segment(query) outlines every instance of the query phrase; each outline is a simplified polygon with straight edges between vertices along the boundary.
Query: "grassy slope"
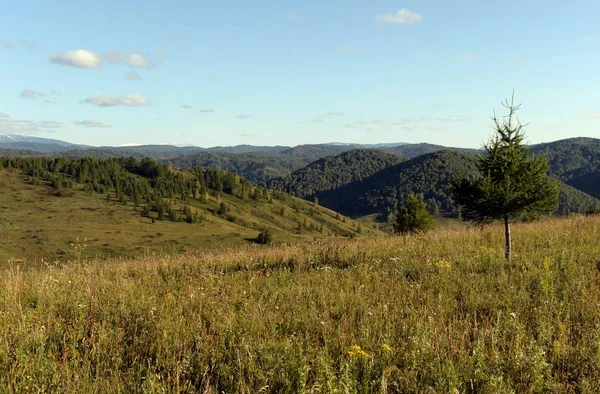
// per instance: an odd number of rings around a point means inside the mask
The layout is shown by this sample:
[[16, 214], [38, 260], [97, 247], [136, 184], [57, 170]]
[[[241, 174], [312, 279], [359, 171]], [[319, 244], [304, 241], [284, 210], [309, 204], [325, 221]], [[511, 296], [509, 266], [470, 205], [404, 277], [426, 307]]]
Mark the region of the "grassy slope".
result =
[[562, 219], [514, 226], [515, 257], [511, 265], [502, 258], [502, 228], [494, 226], [483, 230], [440, 231], [420, 238], [386, 238], [270, 248], [247, 248], [235, 251], [124, 261], [93, 260], [80, 264], [24, 270], [12, 265], [0, 277], [0, 386], [10, 392], [41, 391], [74, 392], [374, 392], [507, 393], [518, 392], [555, 393], [600, 391], [600, 315], [600, 276], [598, 268], [600, 217]]
[[[260, 230], [267, 227], [273, 229], [275, 242], [291, 242], [324, 237], [335, 234], [345, 235], [356, 234], [357, 222], [348, 219], [336, 221], [334, 212], [322, 207], [312, 207], [311, 203], [292, 197], [287, 201], [244, 201], [225, 194], [219, 201], [212, 196], [206, 205], [198, 202], [185, 203], [200, 212], [204, 212], [207, 219], [198, 224], [178, 223], [167, 221], [157, 221], [153, 225], [150, 219], [142, 217], [139, 209], [134, 212], [132, 204], [124, 205], [117, 202], [107, 202], [104, 195], [91, 195], [76, 188], [70, 196], [60, 197], [52, 195], [52, 189], [43, 185], [37, 186], [26, 184], [18, 172], [0, 171], [0, 262], [10, 259], [49, 260], [99, 256], [104, 257], [148, 255], [154, 253], [179, 253], [191, 250], [229, 248], [248, 243], [247, 239], [254, 238]], [[234, 222], [215, 214], [221, 201], [229, 206], [229, 216]], [[305, 219], [316, 228], [312, 231], [306, 230], [297, 235], [297, 220], [304, 224]], [[363, 225], [363, 233], [382, 234]], [[325, 232], [315, 231], [322, 221]], [[175, 199], [172, 204], [177, 208], [181, 205]], [[282, 208], [286, 214], [281, 215]], [[311, 207], [314, 213], [310, 215]]]

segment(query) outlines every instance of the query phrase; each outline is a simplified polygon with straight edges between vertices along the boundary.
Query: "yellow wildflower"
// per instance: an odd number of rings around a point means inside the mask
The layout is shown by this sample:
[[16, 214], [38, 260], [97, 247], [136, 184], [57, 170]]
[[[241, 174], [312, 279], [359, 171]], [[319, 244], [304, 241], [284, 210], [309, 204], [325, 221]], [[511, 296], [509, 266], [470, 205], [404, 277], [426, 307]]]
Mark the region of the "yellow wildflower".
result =
[[175, 297], [171, 292], [164, 294], [164, 300], [167, 302], [171, 302], [175, 301]]
[[392, 350], [391, 346], [387, 344], [385, 344], [385, 343], [381, 345], [381, 349], [386, 352], [391, 352]]
[[441, 260], [437, 262], [436, 261], [435, 265], [437, 268], [442, 269], [450, 269], [452, 265], [452, 263], [448, 261]]
[[370, 359], [372, 356], [361, 348], [359, 345], [354, 345], [349, 348], [348, 352], [347, 352], [350, 357], [357, 357], [365, 359]]

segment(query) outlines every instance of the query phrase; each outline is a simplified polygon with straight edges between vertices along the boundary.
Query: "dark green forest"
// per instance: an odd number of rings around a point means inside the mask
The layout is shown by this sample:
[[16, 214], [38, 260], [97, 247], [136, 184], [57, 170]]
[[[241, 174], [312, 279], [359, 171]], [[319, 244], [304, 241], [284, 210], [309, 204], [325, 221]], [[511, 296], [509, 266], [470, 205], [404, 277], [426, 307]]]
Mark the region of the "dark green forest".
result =
[[402, 162], [403, 160], [400, 156], [370, 149], [358, 149], [345, 152], [335, 156], [329, 156], [318, 160], [284, 178], [276, 179], [269, 183], [270, 188], [284, 191], [290, 194], [306, 199], [312, 199], [316, 193], [335, 189], [346, 185], [350, 183], [362, 180], [386, 168]]
[[[323, 189], [315, 194], [322, 205], [350, 216], [361, 216], [378, 213], [384, 221], [393, 213], [397, 204], [403, 204], [411, 193], [423, 194], [431, 214], [452, 217], [459, 217], [459, 210], [452, 198], [450, 188], [451, 182], [462, 176], [469, 177], [477, 177], [477, 155], [445, 150], [420, 156], [414, 159], [388, 167], [361, 181], [350, 182], [343, 186], [327, 190], [323, 184], [328, 177], [319, 178], [313, 175], [314, 184]], [[566, 184], [561, 184], [560, 204], [556, 214], [597, 211], [600, 207], [600, 201], [588, 194]], [[302, 190], [310, 190], [311, 184], [302, 179]], [[288, 184], [286, 190], [292, 194], [296, 193], [295, 185]], [[552, 174], [560, 179], [558, 175]]]
[[22, 171], [30, 183], [37, 184], [44, 182], [51, 186], [56, 196], [69, 195], [75, 185], [81, 184], [86, 192], [104, 194], [109, 202], [113, 199], [124, 204], [131, 202], [134, 207], [140, 207], [142, 215], [162, 220], [185, 221], [191, 223], [201, 220], [202, 216], [183, 205], [176, 211], [169, 200], [174, 198], [184, 204], [191, 199], [205, 202], [209, 195], [218, 196], [224, 193], [246, 200], [251, 198], [256, 200], [272, 198], [266, 189], [255, 185], [237, 174], [213, 169], [195, 168], [184, 171], [173, 171], [170, 165], [157, 163], [149, 157], [140, 161], [132, 157], [107, 159], [87, 158], [80, 159], [60, 158], [43, 158], [5, 157], [0, 159], [0, 169], [17, 169]]

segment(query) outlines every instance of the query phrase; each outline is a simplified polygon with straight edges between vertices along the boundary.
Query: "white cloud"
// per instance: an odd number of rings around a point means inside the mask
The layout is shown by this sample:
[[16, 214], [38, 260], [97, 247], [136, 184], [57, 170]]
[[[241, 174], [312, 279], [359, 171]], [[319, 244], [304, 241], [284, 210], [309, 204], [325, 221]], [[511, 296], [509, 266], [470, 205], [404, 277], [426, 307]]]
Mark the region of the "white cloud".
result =
[[7, 116], [5, 117], [0, 117], [0, 129], [3, 133], [12, 134], [25, 135], [34, 134], [40, 132], [51, 132], [55, 129], [63, 126], [60, 122], [52, 121], [37, 121], [21, 119], [14, 119]]
[[0, 49], [9, 50], [10, 50], [14, 48], [14, 44], [10, 41], [4, 39], [0, 39]]
[[186, 109], [190, 109], [193, 108], [189, 105], [181, 105], [181, 108]]
[[381, 15], [377, 18], [380, 23], [387, 24], [408, 24], [412, 25], [420, 23], [423, 19], [421, 15], [417, 13], [409, 11], [408, 9], [401, 9], [396, 12]]
[[112, 63], [116, 63], [123, 62], [124, 58], [123, 59], [123, 55], [116, 51], [110, 51], [105, 54], [103, 58], [107, 61]]
[[600, 118], [600, 111], [594, 110], [584, 110], [586, 111], [581, 111], [580, 114], [581, 117], [592, 118]]
[[361, 55], [364, 53], [364, 49], [360, 47], [354, 46], [343, 46], [339, 48], [338, 47], [338, 52], [343, 53], [341, 54], [356, 55]]
[[135, 94], [128, 94], [117, 97], [105, 96], [101, 96], [91, 97], [84, 100], [83, 99], [83, 103], [91, 104], [103, 107], [116, 106], [131, 106], [129, 107], [145, 106], [149, 104], [149, 100], [141, 95]]
[[469, 62], [473, 60], [473, 56], [469, 54], [459, 54], [461, 55], [457, 55], [457, 59], [460, 60], [467, 62]]
[[161, 58], [166, 57], [166, 52], [164, 50], [160, 49], [159, 49], [155, 51], [155, 56]]
[[216, 111], [212, 109], [202, 109], [198, 111], [195, 112], [200, 113], [213, 113]]
[[80, 49], [69, 51], [63, 54], [54, 54], [50, 55], [50, 61], [56, 64], [65, 65], [82, 68], [99, 68], [102, 64], [102, 57], [98, 54], [94, 52], [86, 50]]
[[125, 74], [125, 78], [129, 80], [138, 80], [142, 79], [140, 74], [134, 71], [129, 71], [129, 72]]
[[84, 120], [80, 121], [76, 121], [73, 123], [79, 126], [82, 126], [90, 128], [112, 128], [112, 126], [104, 123], [102, 121], [98, 120]]
[[241, 120], [250, 118], [250, 115], [244, 114], [239, 114], [241, 115], [236, 115], [235, 118]]
[[296, 13], [292, 12], [291, 12], [287, 14], [287, 18], [291, 20], [294, 20], [298, 18], [298, 15]]
[[153, 64], [140, 54], [136, 53], [128, 54], [122, 54], [117, 51], [110, 51], [104, 55], [104, 59], [111, 63], [125, 63], [131, 67], [144, 68], [149, 68], [153, 67]]
[[126, 55], [124, 56], [125, 61], [129, 66], [141, 68], [149, 68], [153, 67], [153, 64], [141, 55], [136, 53], [132, 53], [134, 54]]
[[39, 97], [43, 97], [46, 95], [43, 93], [37, 92], [33, 90], [29, 89], [26, 89], [22, 91], [20, 96], [21, 98], [32, 99], [36, 99]]
[[48, 104], [58, 104], [58, 101], [54, 100], [44, 100], [43, 103]]
[[0, 112], [0, 118], [9, 118], [10, 116], [8, 114]]

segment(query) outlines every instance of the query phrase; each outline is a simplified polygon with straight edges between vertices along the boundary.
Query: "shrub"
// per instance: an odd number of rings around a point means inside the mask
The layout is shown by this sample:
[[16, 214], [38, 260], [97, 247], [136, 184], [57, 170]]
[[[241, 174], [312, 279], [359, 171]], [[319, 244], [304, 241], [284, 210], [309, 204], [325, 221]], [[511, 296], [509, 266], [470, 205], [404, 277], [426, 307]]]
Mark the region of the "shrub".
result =
[[272, 243], [272, 234], [270, 230], [269, 229], [265, 229], [259, 233], [256, 239], [256, 242], [260, 244], [268, 244]]
[[394, 229], [396, 233], [405, 234], [413, 234], [424, 233], [435, 228], [435, 221], [428, 211], [422, 195], [418, 195], [410, 194], [405, 204], [402, 205], [398, 208], [394, 225]]

